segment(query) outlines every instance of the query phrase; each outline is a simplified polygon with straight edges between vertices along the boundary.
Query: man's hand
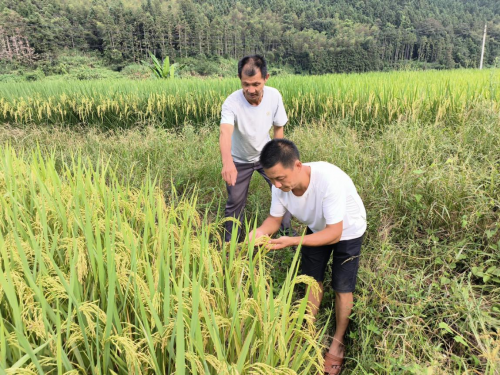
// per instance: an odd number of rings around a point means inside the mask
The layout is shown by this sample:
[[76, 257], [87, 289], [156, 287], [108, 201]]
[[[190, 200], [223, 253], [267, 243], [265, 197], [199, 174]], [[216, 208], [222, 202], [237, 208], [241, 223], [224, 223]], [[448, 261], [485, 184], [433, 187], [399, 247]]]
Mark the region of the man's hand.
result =
[[269, 243], [270, 238], [269, 236], [276, 232], [280, 227], [282, 221], [282, 217], [274, 217], [269, 215], [264, 221], [261, 226], [251, 231], [248, 236], [246, 240], [249, 245], [254, 240], [254, 245], [260, 245]]
[[268, 238], [270, 237], [263, 232], [263, 231], [258, 228], [255, 228], [257, 229], [251, 231], [248, 235], [247, 239], [248, 243], [253, 242], [251, 241], [255, 240], [255, 245], [258, 245], [259, 243], [260, 242], [266, 238]]
[[282, 249], [286, 247], [292, 246], [296, 246], [299, 244], [300, 238], [301, 237], [293, 237], [283, 236], [281, 237], [276, 239], [272, 239], [269, 241], [268, 248], [271, 250], [277, 250]]
[[221, 173], [224, 180], [229, 186], [234, 186], [236, 182], [238, 172], [233, 161], [231, 161], [223, 165], [222, 171]]

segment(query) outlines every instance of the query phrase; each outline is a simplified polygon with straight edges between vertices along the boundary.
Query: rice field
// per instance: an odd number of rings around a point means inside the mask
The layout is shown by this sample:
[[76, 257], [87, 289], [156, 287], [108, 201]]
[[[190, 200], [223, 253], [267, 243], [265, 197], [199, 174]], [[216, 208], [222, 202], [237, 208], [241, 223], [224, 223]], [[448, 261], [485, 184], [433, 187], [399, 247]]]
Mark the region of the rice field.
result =
[[[281, 91], [291, 124], [305, 125], [314, 120], [348, 119], [352, 124], [374, 127], [397, 121], [411, 121], [442, 122], [448, 124], [470, 121], [484, 111], [498, 114], [500, 99], [500, 69], [482, 70], [473, 70], [377, 73], [299, 77], [295, 76], [271, 78], [268, 83]], [[167, 128], [178, 128], [187, 123], [196, 124], [212, 123], [219, 120], [221, 105], [228, 94], [239, 88], [239, 80], [233, 79], [128, 81], [124, 80], [90, 82], [70, 81], [3, 84], [0, 88], [0, 121], [9, 123], [64, 124], [90, 124], [112, 128], [134, 125], [138, 123], [155, 123]]]
[[316, 329], [307, 310], [307, 299], [293, 299], [294, 285], [302, 283], [318, 287], [312, 278], [296, 275], [297, 256], [279, 293], [274, 294], [268, 261], [262, 248], [254, 253], [253, 246], [224, 245], [220, 237], [220, 221], [209, 222], [196, 211], [196, 198], [176, 197], [167, 202], [164, 195], [153, 183], [147, 182], [140, 188], [132, 189], [118, 183], [112, 169], [104, 165], [93, 169], [84, 166], [77, 154], [73, 165], [58, 173], [53, 158], [35, 154], [26, 163], [8, 148], [2, 151], [0, 173], [0, 246], [2, 257], [2, 271], [0, 275], [0, 367], [8, 374], [28, 373], [205, 374], [307, 374], [318, 371], [322, 362], [320, 339], [323, 333]]
[[[0, 129], [0, 374], [322, 374], [322, 357], [334, 331], [333, 293], [328, 287], [316, 322], [309, 317], [303, 295], [316, 283], [298, 275], [300, 267], [297, 251], [266, 252], [264, 247], [221, 242], [225, 188], [220, 173], [217, 126], [221, 101], [239, 85], [237, 80], [138, 82], [122, 81], [58, 82], [0, 86], [2, 108], [24, 98], [27, 108], [35, 102], [68, 110], [60, 115], [42, 110], [41, 117], [9, 117], [11, 112], [4, 112]], [[285, 128], [285, 135], [297, 143], [304, 161], [324, 160], [338, 165], [352, 177], [368, 211], [368, 231], [363, 250], [353, 313], [347, 334], [346, 374], [500, 374], [500, 132], [498, 70], [483, 71], [409, 72], [317, 77], [276, 77], [268, 82], [281, 90], [292, 125]], [[258, 177], [252, 180], [246, 214], [246, 229], [266, 217], [271, 199], [267, 185]], [[152, 96], [170, 98], [170, 105], [151, 107], [147, 115], [140, 115]], [[90, 98], [85, 119], [69, 108], [83, 97]], [[125, 99], [111, 109], [95, 109], [106, 100], [115, 101], [121, 94]], [[128, 104], [129, 118], [119, 115]], [[197, 112], [186, 107], [198, 104]]]

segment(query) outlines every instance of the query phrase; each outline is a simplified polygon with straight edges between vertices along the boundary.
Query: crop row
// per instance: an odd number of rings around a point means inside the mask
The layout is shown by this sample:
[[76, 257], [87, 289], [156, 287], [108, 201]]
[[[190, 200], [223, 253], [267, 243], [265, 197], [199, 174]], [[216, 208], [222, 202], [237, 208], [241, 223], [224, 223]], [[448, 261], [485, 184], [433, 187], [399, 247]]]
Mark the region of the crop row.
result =
[[[316, 76], [292, 76], [272, 78], [268, 83], [281, 91], [291, 124], [304, 125], [314, 120], [334, 119], [348, 119], [354, 124], [366, 126], [378, 126], [397, 121], [443, 122], [449, 124], [466, 121], [480, 113], [498, 113], [500, 108], [500, 70], [479, 71], [467, 70], [440, 72], [403, 72]], [[197, 124], [218, 122], [221, 106], [228, 94], [240, 87], [237, 79], [211, 80], [163, 80], [133, 81], [124, 80], [83, 82], [78, 81], [16, 84], [6, 84], [0, 87], [0, 121], [22, 124], [32, 123], [41, 124], [93, 124], [110, 128], [134, 125], [138, 123], [156, 123], [168, 128], [177, 128], [188, 123]]]

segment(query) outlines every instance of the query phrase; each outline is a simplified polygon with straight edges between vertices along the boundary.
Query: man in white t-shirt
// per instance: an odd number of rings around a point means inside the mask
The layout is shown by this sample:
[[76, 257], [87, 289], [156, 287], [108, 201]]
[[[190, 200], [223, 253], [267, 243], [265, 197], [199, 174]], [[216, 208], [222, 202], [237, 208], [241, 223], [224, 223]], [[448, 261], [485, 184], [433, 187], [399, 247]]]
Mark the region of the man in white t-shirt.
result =
[[308, 296], [312, 314], [316, 315], [323, 296], [323, 281], [328, 260], [332, 257], [332, 286], [335, 292], [336, 330], [328, 353], [325, 358], [325, 373], [330, 374], [337, 374], [342, 370], [344, 353], [344, 338], [352, 308], [362, 240], [366, 229], [366, 212], [362, 201], [350, 177], [338, 167], [326, 162], [301, 163], [299, 153], [293, 142], [283, 139], [273, 139], [263, 148], [260, 158], [261, 165], [273, 184], [270, 214], [263, 224], [248, 235], [250, 241], [266, 235], [271, 235], [279, 229], [284, 214], [287, 210], [300, 221], [308, 226], [305, 237], [293, 237], [285, 236], [269, 240], [269, 247], [274, 250], [302, 244], [302, 273], [314, 277], [320, 287], [319, 296], [315, 297], [311, 291]]
[[[228, 198], [225, 209], [225, 217], [234, 217], [241, 221], [243, 210], [245, 206], [252, 174], [255, 170], [264, 177], [271, 187], [271, 183], [265, 174], [259, 162], [260, 153], [265, 144], [271, 139], [269, 133], [272, 127], [274, 138], [284, 138], [283, 127], [288, 120], [280, 93], [274, 88], [265, 86], [269, 76], [265, 59], [258, 55], [244, 57], [238, 64], [238, 75], [241, 81], [242, 89], [234, 92], [223, 103], [221, 114], [220, 137], [219, 141], [223, 167], [221, 172], [224, 180], [227, 184]], [[228, 220], [225, 225], [225, 241], [230, 242], [234, 223]], [[291, 215], [287, 213], [283, 219], [282, 230], [290, 230], [290, 223]], [[241, 228], [238, 226], [238, 237], [241, 241]]]

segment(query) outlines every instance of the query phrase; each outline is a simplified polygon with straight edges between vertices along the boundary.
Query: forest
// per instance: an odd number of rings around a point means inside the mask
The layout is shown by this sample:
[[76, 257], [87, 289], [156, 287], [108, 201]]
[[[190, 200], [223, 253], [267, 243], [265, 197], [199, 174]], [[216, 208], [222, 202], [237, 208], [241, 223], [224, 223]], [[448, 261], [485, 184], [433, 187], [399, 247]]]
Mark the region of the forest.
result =
[[483, 32], [486, 23], [487, 33], [484, 66], [497, 66], [500, 55], [500, 2], [496, 0], [342, 0], [335, 1], [319, 0], [239, 0], [94, 0], [90, 1], [66, 0], [0, 0], [0, 74], [21, 67], [43, 69], [46, 73], [56, 64], [60, 55], [68, 51], [96, 55], [109, 68], [119, 71], [129, 64], [139, 63], [153, 54], [160, 58], [167, 56], [174, 62], [190, 60], [207, 63], [198, 63], [198, 73], [210, 75], [209, 62], [224, 59], [237, 59], [246, 54], [261, 53], [276, 67], [288, 67], [292, 73], [313, 74], [348, 72], [383, 71], [398, 69], [443, 69], [479, 67]]

